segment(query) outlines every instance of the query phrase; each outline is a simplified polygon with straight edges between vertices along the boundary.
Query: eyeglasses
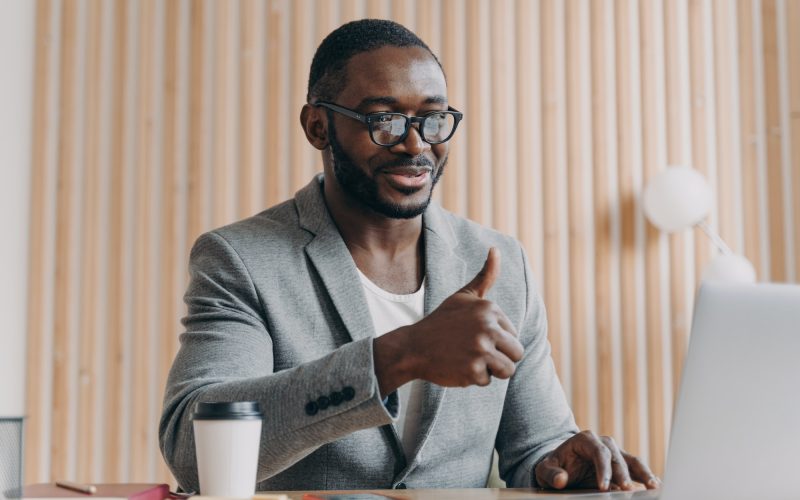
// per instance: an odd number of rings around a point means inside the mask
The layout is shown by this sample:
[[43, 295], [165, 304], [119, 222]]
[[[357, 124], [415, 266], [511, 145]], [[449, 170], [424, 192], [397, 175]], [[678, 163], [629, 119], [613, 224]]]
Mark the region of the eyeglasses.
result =
[[413, 123], [419, 123], [418, 129], [422, 140], [430, 144], [438, 144], [446, 142], [451, 138], [463, 116], [461, 113], [449, 106], [447, 111], [436, 111], [420, 116], [408, 116], [400, 113], [382, 112], [363, 114], [335, 104], [321, 101], [314, 104], [316, 106], [321, 106], [367, 124], [371, 139], [376, 145], [388, 147], [401, 143], [405, 140]]

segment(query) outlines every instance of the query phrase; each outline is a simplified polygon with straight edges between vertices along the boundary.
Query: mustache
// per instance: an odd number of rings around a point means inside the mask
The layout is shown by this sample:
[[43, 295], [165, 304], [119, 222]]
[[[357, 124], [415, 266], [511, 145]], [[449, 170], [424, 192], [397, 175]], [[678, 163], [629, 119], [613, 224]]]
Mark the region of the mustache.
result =
[[382, 164], [376, 169], [377, 171], [389, 169], [408, 167], [427, 167], [433, 171], [435, 168], [435, 164], [428, 158], [424, 156], [413, 157], [399, 158]]

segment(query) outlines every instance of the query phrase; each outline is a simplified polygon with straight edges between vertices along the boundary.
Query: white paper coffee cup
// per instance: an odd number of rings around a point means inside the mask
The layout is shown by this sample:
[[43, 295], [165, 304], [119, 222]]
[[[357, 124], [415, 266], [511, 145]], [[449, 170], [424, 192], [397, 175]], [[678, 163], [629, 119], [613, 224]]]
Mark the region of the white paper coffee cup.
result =
[[193, 421], [200, 492], [203, 496], [216, 496], [238, 498], [251, 498], [255, 492], [263, 414], [257, 402], [218, 402], [206, 403], [200, 402], [195, 405]]

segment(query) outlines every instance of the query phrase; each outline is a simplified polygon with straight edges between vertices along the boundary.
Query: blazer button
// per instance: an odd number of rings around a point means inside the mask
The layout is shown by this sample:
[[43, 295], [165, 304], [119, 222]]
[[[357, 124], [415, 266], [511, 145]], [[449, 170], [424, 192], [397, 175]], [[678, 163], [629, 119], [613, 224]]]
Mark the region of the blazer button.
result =
[[335, 391], [330, 394], [330, 401], [332, 405], [337, 406], [341, 404], [344, 400], [344, 397], [342, 393], [338, 391]]
[[403, 482], [401, 482], [394, 486], [394, 489], [407, 489], [407, 485]]
[[345, 401], [349, 401], [353, 399], [355, 395], [355, 391], [352, 387], [348, 386], [343, 388], [342, 393], [343, 396]]
[[324, 396], [320, 396], [317, 401], [317, 404], [320, 410], [326, 410], [330, 405], [330, 400], [328, 397]]
[[305, 405], [305, 411], [307, 415], [312, 416], [316, 415], [318, 413], [319, 409], [317, 402], [313, 401], [310, 402]]

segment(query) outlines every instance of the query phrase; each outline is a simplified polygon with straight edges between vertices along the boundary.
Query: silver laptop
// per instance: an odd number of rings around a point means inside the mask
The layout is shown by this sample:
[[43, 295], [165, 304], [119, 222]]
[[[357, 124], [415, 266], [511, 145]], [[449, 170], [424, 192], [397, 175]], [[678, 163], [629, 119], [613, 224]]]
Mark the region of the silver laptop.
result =
[[769, 500], [800, 499], [800, 285], [707, 283], [702, 286], [696, 299], [690, 342], [675, 410], [663, 487], [660, 491], [623, 492], [588, 495], [580, 498], [687, 500]]
[[689, 347], [673, 422], [661, 500], [724, 499], [800, 499], [800, 285], [757, 284], [749, 285], [716, 283], [703, 285], [697, 297]]

